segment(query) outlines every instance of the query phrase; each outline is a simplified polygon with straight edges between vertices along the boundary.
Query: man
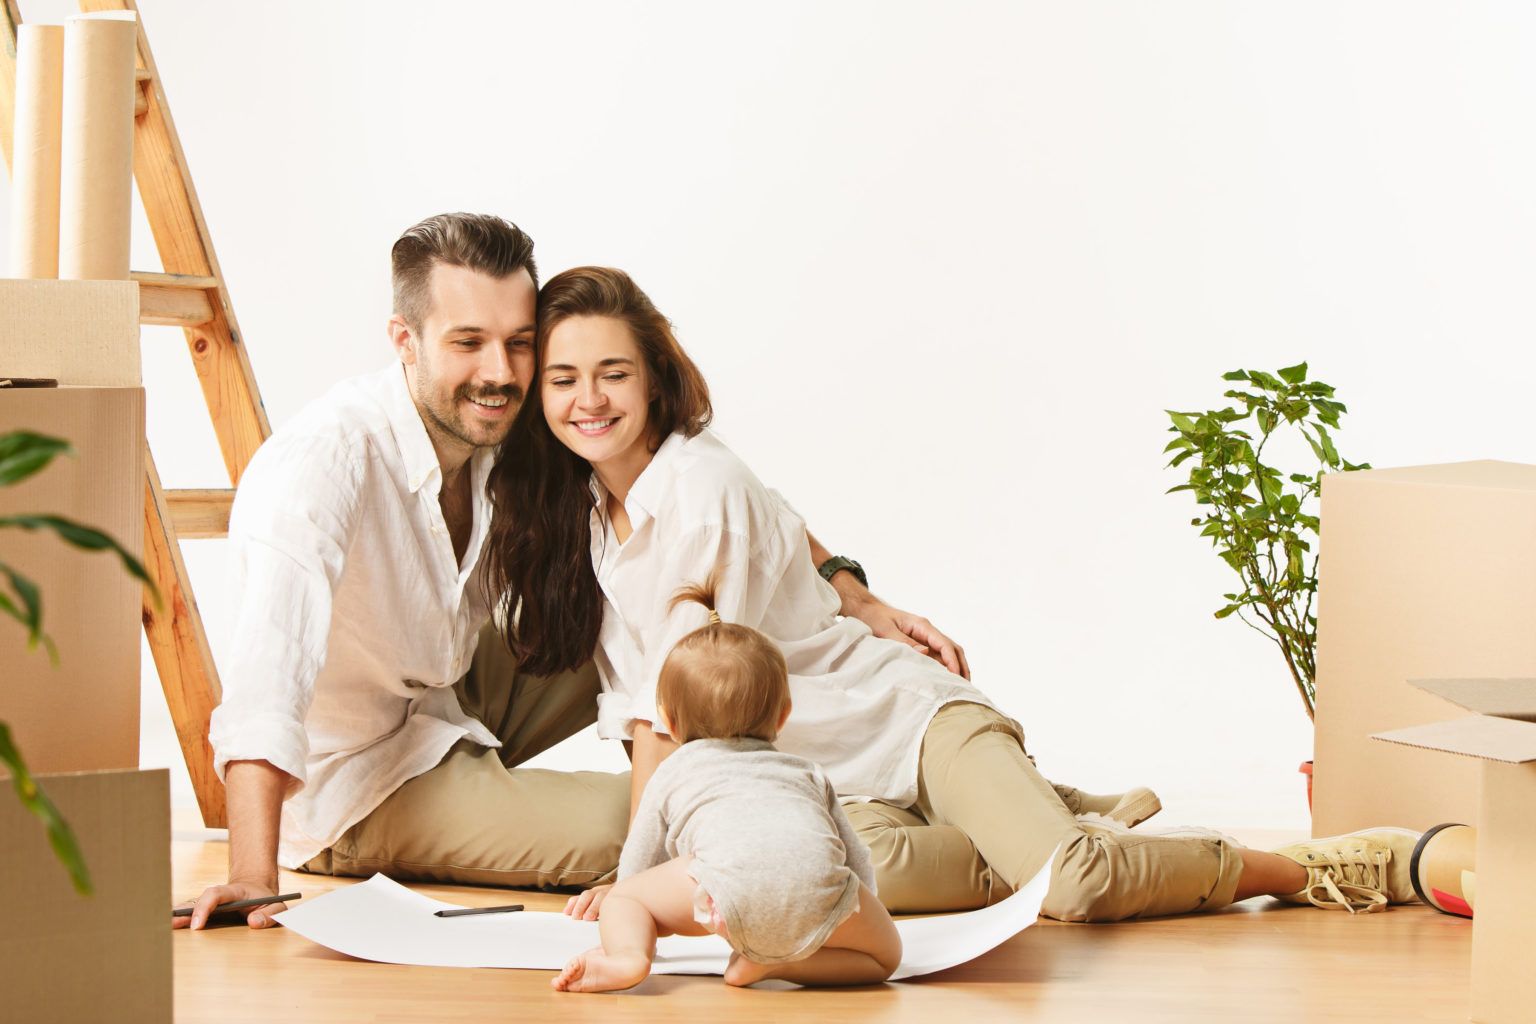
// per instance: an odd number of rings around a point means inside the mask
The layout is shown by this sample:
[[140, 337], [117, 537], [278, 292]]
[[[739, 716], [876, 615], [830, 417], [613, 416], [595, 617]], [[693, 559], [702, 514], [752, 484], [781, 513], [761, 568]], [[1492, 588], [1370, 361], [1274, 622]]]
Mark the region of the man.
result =
[[[346, 381], [283, 427], [259, 450], [242, 479], [231, 516], [232, 589], [239, 603], [224, 672], [224, 699], [210, 723], [216, 770], [226, 785], [230, 830], [229, 881], [206, 889], [179, 924], [201, 929], [218, 904], [276, 895], [279, 866], [316, 872], [514, 886], [591, 885], [612, 875], [624, 840], [630, 802], [627, 776], [598, 772], [550, 772], [515, 766], [595, 721], [598, 683], [592, 667], [549, 679], [521, 675], [488, 623], [492, 609], [479, 572], [491, 511], [484, 485], [494, 456], [532, 379], [537, 279], [531, 238], [499, 217], [447, 213], [411, 227], [392, 248], [394, 311], [388, 330], [399, 360], [381, 372]], [[880, 603], [855, 576], [857, 564], [834, 558], [813, 540], [811, 553], [843, 597], [843, 609], [883, 636], [900, 637], [967, 675], [963, 652], [925, 620]], [[284, 905], [275, 902], [246, 911], [249, 925], [265, 928]]]

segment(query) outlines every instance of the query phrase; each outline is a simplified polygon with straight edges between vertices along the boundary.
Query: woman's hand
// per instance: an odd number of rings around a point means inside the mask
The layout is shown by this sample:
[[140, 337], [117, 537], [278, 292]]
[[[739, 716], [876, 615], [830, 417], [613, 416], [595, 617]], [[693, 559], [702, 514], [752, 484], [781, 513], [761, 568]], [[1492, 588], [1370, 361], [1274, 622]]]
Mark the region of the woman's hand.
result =
[[592, 887], [570, 898], [564, 909], [565, 915], [577, 920], [594, 921], [598, 919], [600, 908], [608, 893], [613, 887], [611, 883]]
[[963, 649], [925, 618], [893, 607], [873, 595], [847, 573], [838, 573], [834, 578], [834, 586], [842, 582], [841, 578], [848, 578], [853, 586], [846, 593], [841, 585], [837, 587], [843, 600], [841, 613], [866, 623], [876, 636], [902, 642], [941, 663], [951, 672], [970, 681], [971, 673]]

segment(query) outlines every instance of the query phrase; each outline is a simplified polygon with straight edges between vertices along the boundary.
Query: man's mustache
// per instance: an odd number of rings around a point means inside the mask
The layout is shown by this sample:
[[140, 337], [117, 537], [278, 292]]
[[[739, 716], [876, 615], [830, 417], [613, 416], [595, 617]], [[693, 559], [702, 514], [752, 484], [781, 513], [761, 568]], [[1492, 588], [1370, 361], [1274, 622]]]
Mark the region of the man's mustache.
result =
[[458, 397], [466, 399], [484, 399], [505, 398], [514, 403], [521, 403], [525, 397], [525, 390], [515, 383], [506, 385], [474, 388], [467, 386], [461, 386], [458, 390]]

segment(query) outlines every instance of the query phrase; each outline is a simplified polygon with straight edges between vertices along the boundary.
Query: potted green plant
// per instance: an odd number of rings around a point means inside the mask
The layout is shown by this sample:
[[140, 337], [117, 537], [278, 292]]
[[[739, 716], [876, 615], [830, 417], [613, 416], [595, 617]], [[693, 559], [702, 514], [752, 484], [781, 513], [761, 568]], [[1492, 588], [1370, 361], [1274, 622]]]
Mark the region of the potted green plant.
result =
[[[0, 765], [10, 772], [13, 789], [24, 806], [44, 824], [52, 849], [69, 873], [76, 892], [89, 895], [91, 888], [89, 873], [72, 832], [38, 781], [31, 775], [5, 721], [0, 721]], [[157, 593], [142, 564], [107, 534], [61, 516], [42, 514], [0, 515], [0, 527], [51, 532], [73, 547], [92, 551], [107, 550], [115, 553], [126, 570]], [[12, 486], [43, 470], [59, 455], [73, 454], [68, 441], [26, 431], [0, 434], [0, 486]], [[0, 560], [0, 612], [13, 618], [26, 629], [29, 649], [43, 648], [56, 663], [58, 653], [43, 627], [43, 603], [39, 588], [25, 576]]]
[[[1319, 521], [1317, 503], [1324, 474], [1370, 468], [1368, 463], [1350, 463], [1339, 455], [1333, 434], [1346, 410], [1329, 384], [1309, 380], [1306, 362], [1276, 371], [1233, 370], [1221, 378], [1236, 385], [1223, 394], [1234, 404], [1202, 412], [1168, 411], [1175, 437], [1163, 450], [1172, 454], [1169, 467], [1189, 465], [1187, 480], [1167, 492], [1191, 491], [1204, 513], [1190, 520], [1239, 578], [1241, 586], [1223, 596], [1226, 603], [1214, 613], [1217, 619], [1235, 616], [1274, 644], [1283, 659], [1310, 720], [1315, 715], [1316, 613]], [[1287, 433], [1303, 438], [1315, 459], [1300, 471], [1285, 472], [1274, 464], [1275, 449]], [[1310, 804], [1310, 760], [1304, 764]]]

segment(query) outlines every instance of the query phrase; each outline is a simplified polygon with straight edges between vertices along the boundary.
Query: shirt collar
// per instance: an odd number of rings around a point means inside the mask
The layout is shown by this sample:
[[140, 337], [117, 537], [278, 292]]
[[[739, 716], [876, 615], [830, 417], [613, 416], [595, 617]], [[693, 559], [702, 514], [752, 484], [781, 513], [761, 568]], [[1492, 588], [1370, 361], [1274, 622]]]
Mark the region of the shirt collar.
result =
[[[441, 466], [420, 413], [410, 392], [403, 365], [395, 363], [384, 373], [386, 384], [383, 404], [401, 453], [410, 491], [415, 494], [436, 474], [441, 477]], [[477, 483], [477, 491], [484, 482], [481, 478]]]
[[646, 518], [653, 518], [676, 475], [687, 439], [682, 433], [673, 433], [667, 437], [630, 489], [625, 504], [634, 520], [634, 510], [642, 511]]

